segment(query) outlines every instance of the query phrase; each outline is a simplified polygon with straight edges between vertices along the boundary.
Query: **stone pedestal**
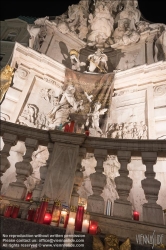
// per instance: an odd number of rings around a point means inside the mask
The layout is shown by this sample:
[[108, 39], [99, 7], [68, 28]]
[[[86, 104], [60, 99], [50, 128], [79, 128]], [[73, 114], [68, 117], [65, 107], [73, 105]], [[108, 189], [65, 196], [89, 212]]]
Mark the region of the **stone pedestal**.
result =
[[143, 190], [144, 190], [145, 196], [148, 202], [144, 204], [143, 205], [143, 220], [146, 222], [159, 224], [163, 224], [163, 214], [162, 207], [155, 202], [158, 200], [158, 195], [160, 188], [161, 184], [160, 181], [159, 181], [155, 179], [155, 175], [156, 175], [153, 169], [153, 165], [156, 164], [157, 158], [157, 153], [155, 152], [142, 152], [142, 161], [146, 166], [146, 171], [145, 173], [146, 179], [145, 179], [141, 181]]
[[132, 182], [131, 178], [128, 177], [129, 172], [127, 168], [127, 164], [130, 162], [131, 156], [131, 152], [127, 151], [118, 151], [117, 158], [121, 165], [120, 167], [119, 174], [121, 175], [115, 178], [116, 187], [119, 197], [119, 199], [115, 200], [114, 203], [114, 208], [113, 215], [116, 216], [128, 219], [132, 219], [132, 205], [127, 199], [129, 195], [130, 191], [130, 190], [132, 187]]
[[90, 177], [91, 182], [92, 186], [93, 193], [92, 195], [88, 197], [87, 210], [90, 212], [98, 213], [100, 214], [104, 214], [104, 210], [105, 204], [104, 206], [104, 201], [103, 197], [100, 196], [106, 184], [106, 177], [103, 173], [104, 169], [103, 167], [103, 163], [106, 159], [107, 155], [107, 150], [99, 149], [95, 149], [94, 151], [94, 155], [96, 159], [97, 163], [96, 169], [96, 173], [91, 174]]

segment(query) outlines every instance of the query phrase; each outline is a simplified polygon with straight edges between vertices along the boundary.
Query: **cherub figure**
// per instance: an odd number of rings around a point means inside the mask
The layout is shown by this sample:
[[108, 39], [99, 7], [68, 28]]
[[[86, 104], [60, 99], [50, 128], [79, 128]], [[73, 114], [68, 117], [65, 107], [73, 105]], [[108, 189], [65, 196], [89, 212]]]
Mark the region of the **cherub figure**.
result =
[[99, 126], [99, 123], [100, 115], [104, 115], [107, 110], [105, 107], [105, 109], [101, 109], [100, 111], [101, 105], [101, 103], [100, 102], [96, 102], [94, 105], [94, 111], [87, 114], [88, 116], [88, 118], [86, 122], [86, 126], [90, 125], [89, 124], [89, 118], [91, 115], [92, 119], [92, 128], [93, 128], [102, 135], [103, 135], [103, 133]]
[[80, 62], [79, 57], [79, 52], [77, 50], [73, 49], [71, 50], [70, 51], [70, 58], [72, 66], [72, 69], [76, 71], [81, 71], [81, 66], [85, 66], [87, 64], [83, 62]]

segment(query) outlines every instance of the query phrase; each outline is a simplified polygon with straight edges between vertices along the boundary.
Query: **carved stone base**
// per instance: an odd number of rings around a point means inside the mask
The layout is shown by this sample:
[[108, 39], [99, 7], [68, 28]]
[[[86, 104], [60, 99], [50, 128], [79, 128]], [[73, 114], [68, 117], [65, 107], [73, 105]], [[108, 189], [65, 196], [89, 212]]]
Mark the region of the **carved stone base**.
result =
[[104, 199], [101, 197], [93, 195], [92, 195], [88, 197], [87, 210], [88, 212], [92, 212], [102, 214], [104, 214], [104, 207], [105, 207], [104, 203]]
[[19, 186], [19, 183], [13, 182], [14, 183], [10, 183], [6, 193], [7, 198], [8, 197], [10, 197], [14, 199], [16, 198], [17, 199], [23, 200], [25, 197], [27, 190], [26, 186], [23, 184], [21, 182]]
[[163, 215], [162, 207], [160, 205], [156, 204], [151, 204], [147, 203], [143, 205], [143, 221], [145, 222], [159, 224], [163, 225], [164, 224]]
[[70, 202], [70, 205], [73, 206], [77, 207], [78, 206], [79, 196], [78, 194], [72, 194]]
[[33, 191], [32, 199], [35, 201], [40, 201], [42, 189], [43, 189], [43, 185], [39, 183], [40, 184], [36, 185], [35, 189]]
[[128, 201], [116, 200], [114, 201], [113, 216], [121, 217], [127, 219], [132, 219], [132, 204]]

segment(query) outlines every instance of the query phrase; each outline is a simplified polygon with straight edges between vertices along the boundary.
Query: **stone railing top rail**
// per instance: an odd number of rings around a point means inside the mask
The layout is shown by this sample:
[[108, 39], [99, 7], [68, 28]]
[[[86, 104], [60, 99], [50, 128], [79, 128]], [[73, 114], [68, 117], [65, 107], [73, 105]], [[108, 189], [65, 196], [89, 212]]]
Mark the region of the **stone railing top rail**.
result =
[[107, 138], [91, 137], [87, 137], [85, 134], [67, 133], [56, 130], [52, 130], [48, 131], [24, 126], [4, 121], [1, 121], [0, 134], [2, 137], [5, 132], [10, 134], [17, 135], [17, 139], [24, 142], [26, 138], [36, 139], [40, 145], [46, 146], [50, 143], [54, 143], [55, 142], [71, 144], [78, 145], [87, 149], [88, 152], [92, 152], [96, 149], [101, 149], [108, 150], [108, 154], [115, 154], [119, 151], [130, 151], [133, 156], [140, 156], [142, 152], [157, 152], [159, 157], [166, 157], [166, 140], [147, 140], [125, 139], [113, 139]]

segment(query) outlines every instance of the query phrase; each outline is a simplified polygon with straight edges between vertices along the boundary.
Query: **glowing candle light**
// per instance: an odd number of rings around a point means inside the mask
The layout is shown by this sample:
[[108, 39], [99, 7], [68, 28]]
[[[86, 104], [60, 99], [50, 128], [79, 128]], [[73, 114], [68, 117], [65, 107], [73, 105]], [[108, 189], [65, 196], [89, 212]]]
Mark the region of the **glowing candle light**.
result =
[[51, 224], [52, 226], [56, 226], [57, 227], [58, 226], [61, 212], [61, 205], [60, 201], [56, 200], [55, 200], [52, 211], [52, 219]]
[[71, 206], [69, 216], [68, 225], [73, 225], [74, 227], [75, 223], [76, 213], [76, 208], [73, 206]]
[[88, 233], [89, 226], [90, 216], [88, 212], [85, 212], [83, 217], [82, 230], [81, 231], [85, 233]]
[[43, 224], [45, 224], [50, 225], [52, 217], [52, 214], [50, 210], [47, 210], [45, 214]]
[[89, 227], [89, 234], [95, 235], [97, 233], [98, 223], [99, 222], [93, 221], [91, 219]]
[[59, 227], [63, 227], [64, 228], [67, 214], [67, 210], [64, 208], [63, 208], [60, 215], [59, 223]]
[[32, 197], [32, 191], [28, 191], [27, 196], [26, 194], [26, 199], [24, 200], [29, 201], [30, 201]]
[[133, 214], [133, 220], [139, 221], [139, 213], [136, 211], [134, 211]]

